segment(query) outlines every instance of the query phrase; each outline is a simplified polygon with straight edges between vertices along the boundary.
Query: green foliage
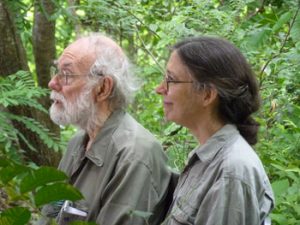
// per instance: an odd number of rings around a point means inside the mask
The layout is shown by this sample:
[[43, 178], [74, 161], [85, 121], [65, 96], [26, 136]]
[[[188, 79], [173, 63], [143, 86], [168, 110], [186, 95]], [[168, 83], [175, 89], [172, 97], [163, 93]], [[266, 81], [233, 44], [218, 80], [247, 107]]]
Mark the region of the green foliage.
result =
[[0, 224], [3, 225], [23, 225], [28, 223], [30, 219], [31, 215], [29, 210], [27, 208], [21, 207], [15, 207], [6, 210], [0, 214]]
[[[227, 38], [236, 44], [248, 58], [257, 74], [261, 87], [262, 107], [255, 117], [261, 122], [260, 139], [256, 149], [262, 160], [273, 184], [277, 200], [276, 207], [272, 216], [275, 224], [287, 224], [294, 225], [299, 223], [299, 209], [294, 205], [299, 205], [299, 193], [292, 191], [297, 189], [300, 181], [295, 178], [300, 175], [288, 170], [300, 167], [300, 130], [299, 111], [300, 95], [300, 46], [299, 42], [300, 30], [299, 2], [291, 0], [281, 1], [258, 1], [254, 0], [212, 1], [136, 1], [134, 5], [131, 0], [107, 1], [92, 1], [86, 0], [77, 8], [81, 12], [79, 19], [85, 22], [85, 29], [104, 32], [114, 36], [127, 51], [138, 66], [137, 74], [143, 82], [141, 90], [137, 93], [136, 100], [130, 111], [142, 124], [156, 134], [161, 141], [170, 159], [170, 165], [178, 170], [182, 169], [188, 154], [197, 144], [188, 131], [173, 124], [165, 123], [163, 119], [162, 103], [160, 99], [155, 93], [155, 88], [162, 80], [164, 68], [168, 54], [168, 47], [183, 37], [194, 35], [217, 35]], [[277, 190], [278, 185], [286, 185], [285, 192], [280, 194]], [[110, 4], [109, 10], [97, 10], [101, 8], [105, 9]], [[281, 170], [273, 165], [277, 165], [286, 170]], [[294, 178], [290, 178], [293, 173]]]
[[15, 74], [9, 76], [5, 78], [0, 78], [0, 125], [1, 123], [0, 132], [0, 150], [16, 157], [20, 157], [20, 150], [17, 150], [19, 146], [18, 147], [19, 140], [23, 140], [33, 151], [34, 147], [30, 144], [30, 140], [25, 139], [23, 134], [13, 126], [13, 122], [19, 122], [34, 133], [38, 134], [42, 141], [50, 148], [57, 150], [61, 149], [65, 146], [47, 129], [41, 124], [34, 119], [23, 116], [13, 114], [8, 111], [6, 107], [24, 106], [37, 109], [42, 112], [47, 113], [43, 106], [38, 102], [38, 98], [45, 96], [48, 92], [42, 88], [36, 87], [30, 73], [25, 71], [20, 71]]
[[[50, 15], [51, 19], [56, 19], [57, 29], [56, 35], [57, 43], [57, 49], [59, 53], [75, 35], [73, 25], [80, 25], [83, 31], [98, 31], [113, 36], [127, 52], [132, 60], [137, 66], [137, 75], [143, 82], [141, 89], [136, 96], [136, 100], [129, 110], [135, 118], [156, 135], [161, 141], [170, 159], [170, 165], [178, 170], [183, 169], [188, 153], [198, 144], [185, 128], [181, 128], [174, 124], [166, 123], [163, 119], [162, 103], [160, 97], [155, 94], [155, 88], [162, 80], [166, 61], [169, 53], [167, 48], [183, 37], [194, 35], [216, 35], [225, 37], [235, 43], [247, 57], [255, 70], [260, 84], [262, 99], [262, 108], [255, 116], [261, 125], [259, 142], [255, 147], [263, 162], [271, 180], [276, 198], [276, 207], [272, 215], [273, 224], [277, 225], [281, 224], [294, 225], [299, 224], [300, 216], [299, 208], [300, 126], [300, 25], [299, 1], [291, 0], [269, 0], [265, 1], [251, 0], [232, 0], [228, 1], [210, 0], [186, 0], [180, 1], [166, 0], [158, 1], [140, 0], [136, 1], [128, 0], [105, 1], [86, 0], [80, 1], [80, 5], [72, 6], [78, 16], [71, 14], [70, 9], [65, 1], [53, 0], [57, 6], [54, 14]], [[31, 107], [41, 107], [32, 100], [39, 94], [32, 94], [31, 98], [22, 98], [28, 95], [30, 91], [19, 92], [15, 90], [16, 80], [3, 86], [9, 80], [0, 80], [0, 120], [1, 126], [0, 143], [8, 154], [17, 156], [18, 150], [12, 153], [11, 149], [22, 135], [7, 122], [7, 118], [22, 122], [33, 131], [43, 133], [43, 129], [33, 121], [27, 118], [16, 118], [5, 111], [2, 107], [25, 104]], [[15, 12], [21, 14], [18, 18], [18, 28], [28, 51], [28, 59], [33, 60], [30, 42], [32, 23], [32, 1], [25, 0], [26, 4], [16, 2], [11, 4]], [[22, 167], [17, 167], [3, 172], [3, 178], [5, 182], [15, 182], [15, 176]], [[30, 188], [37, 189], [24, 179], [21, 190], [27, 194]], [[74, 133], [74, 129], [68, 128], [63, 131], [63, 137], [67, 140]], [[51, 147], [54, 143], [42, 134], [43, 138]], [[7, 191], [14, 196], [15, 191], [11, 188]], [[20, 81], [17, 86], [20, 90], [24, 84]], [[35, 175], [27, 176], [39, 177], [39, 171]]]
[[[7, 195], [6, 204], [8, 208], [0, 213], [0, 224], [15, 224], [22, 225], [27, 224], [31, 217], [31, 213], [35, 211], [36, 208], [48, 203], [55, 201], [67, 199], [70, 200], [78, 200], [83, 198], [82, 194], [76, 189], [67, 183], [67, 176], [63, 173], [53, 168], [46, 167], [34, 168], [31, 166], [26, 166], [6, 157], [0, 155], [0, 189], [9, 195]], [[17, 206], [22, 203], [22, 207]]]
[[75, 201], [80, 199], [84, 196], [78, 191], [74, 189], [74, 187], [68, 184], [54, 183], [56, 184], [52, 184], [42, 187], [38, 190], [37, 191], [35, 195], [35, 205], [40, 206], [47, 203], [56, 201], [64, 199], [69, 199], [67, 200]]
[[[67, 177], [63, 172], [59, 172], [55, 169], [50, 167], [40, 167], [40, 168], [36, 170], [30, 171], [27, 176], [23, 178], [20, 184], [20, 192], [23, 193], [34, 190], [38, 187], [43, 185], [45, 183], [55, 182], [62, 181], [67, 179]], [[44, 175], [47, 174], [47, 176]]]
[[277, 206], [272, 214], [272, 220], [279, 224], [299, 224], [300, 220], [300, 198], [299, 194], [300, 186], [300, 171], [299, 167], [286, 168], [277, 164], [272, 164], [272, 166], [276, 168], [276, 175], [279, 177], [272, 183], [272, 187], [276, 197]]

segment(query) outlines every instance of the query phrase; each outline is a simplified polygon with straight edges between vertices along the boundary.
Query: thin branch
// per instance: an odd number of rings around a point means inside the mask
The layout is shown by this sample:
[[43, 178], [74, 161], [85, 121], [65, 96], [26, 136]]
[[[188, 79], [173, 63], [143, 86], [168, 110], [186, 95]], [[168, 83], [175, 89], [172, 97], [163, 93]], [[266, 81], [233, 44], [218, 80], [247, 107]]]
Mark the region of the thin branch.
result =
[[157, 37], [160, 38], [160, 37], [156, 32], [151, 29], [139, 18], [135, 15], [128, 9], [124, 6], [126, 5], [121, 5], [116, 2], [117, 1], [112, 1], [112, 4], [116, 5], [115, 6], [120, 8], [121, 7], [132, 16], [143, 25], [143, 26], [147, 28], [147, 30], [148, 30]]
[[148, 50], [144, 42], [140, 36], [137, 27], [136, 29], [136, 33], [138, 38], [141, 42], [143, 46], [143, 47], [145, 50], [151, 57], [154, 61], [158, 67], [160, 71], [163, 75], [164, 71], [164, 69], [162, 67], [156, 59], [154, 55]]
[[255, 16], [259, 13], [264, 11], [265, 0], [262, 0], [262, 2], [259, 8], [257, 8], [254, 12], [250, 13], [247, 17], [247, 21], [248, 20]]
[[278, 57], [283, 51], [286, 44], [290, 35], [291, 30], [294, 25], [295, 22], [298, 14], [300, 10], [300, 4], [294, 16], [293, 17], [292, 21], [290, 25], [287, 33], [284, 40], [278, 53], [274, 55], [266, 62], [261, 71], [259, 75], [260, 84], [259, 82], [260, 87], [262, 86], [264, 79], [262, 78], [263, 76], [263, 74], [268, 65], [272, 62], [271, 61]]

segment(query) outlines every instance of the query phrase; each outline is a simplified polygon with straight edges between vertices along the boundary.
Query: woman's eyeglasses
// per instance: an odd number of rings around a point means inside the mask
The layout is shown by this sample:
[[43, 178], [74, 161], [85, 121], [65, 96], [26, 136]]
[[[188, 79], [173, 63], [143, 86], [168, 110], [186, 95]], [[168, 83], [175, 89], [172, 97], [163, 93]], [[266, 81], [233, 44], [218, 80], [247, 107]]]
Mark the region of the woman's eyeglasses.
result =
[[169, 91], [170, 82], [171, 83], [193, 83], [193, 81], [184, 81], [174, 80], [170, 77], [169, 76], [165, 76], [163, 82], [165, 83], [167, 92]]

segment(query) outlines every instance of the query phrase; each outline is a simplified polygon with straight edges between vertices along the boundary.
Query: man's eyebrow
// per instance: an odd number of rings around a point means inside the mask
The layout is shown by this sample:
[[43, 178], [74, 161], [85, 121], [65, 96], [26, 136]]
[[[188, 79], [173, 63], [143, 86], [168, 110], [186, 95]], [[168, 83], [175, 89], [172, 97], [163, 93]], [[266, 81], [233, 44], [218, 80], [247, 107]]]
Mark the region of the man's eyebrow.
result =
[[[62, 64], [61, 67], [68, 67], [73, 64], [70, 62], [66, 62]], [[53, 66], [58, 67], [58, 60], [53, 60]]]
[[70, 62], [66, 62], [62, 64], [61, 67], [68, 67], [72, 65], [72, 63]]

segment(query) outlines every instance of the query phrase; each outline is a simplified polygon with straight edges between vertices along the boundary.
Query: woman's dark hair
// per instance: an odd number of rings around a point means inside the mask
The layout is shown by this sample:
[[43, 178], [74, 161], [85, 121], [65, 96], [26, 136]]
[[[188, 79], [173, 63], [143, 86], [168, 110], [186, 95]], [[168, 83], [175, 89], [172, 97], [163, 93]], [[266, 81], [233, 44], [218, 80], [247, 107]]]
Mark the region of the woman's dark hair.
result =
[[249, 144], [254, 145], [257, 141], [257, 135], [259, 124], [250, 115], [259, 109], [260, 104], [260, 100], [258, 84], [255, 75], [247, 61], [241, 52], [232, 44], [226, 40], [220, 38], [210, 37], [196, 37], [186, 39], [174, 45], [171, 51], [176, 51], [182, 61], [187, 67], [196, 81], [194, 86], [197, 90], [214, 86], [217, 90], [219, 98], [219, 102], [218, 111], [220, 116], [227, 122], [235, 124], [242, 136], [246, 139]]

